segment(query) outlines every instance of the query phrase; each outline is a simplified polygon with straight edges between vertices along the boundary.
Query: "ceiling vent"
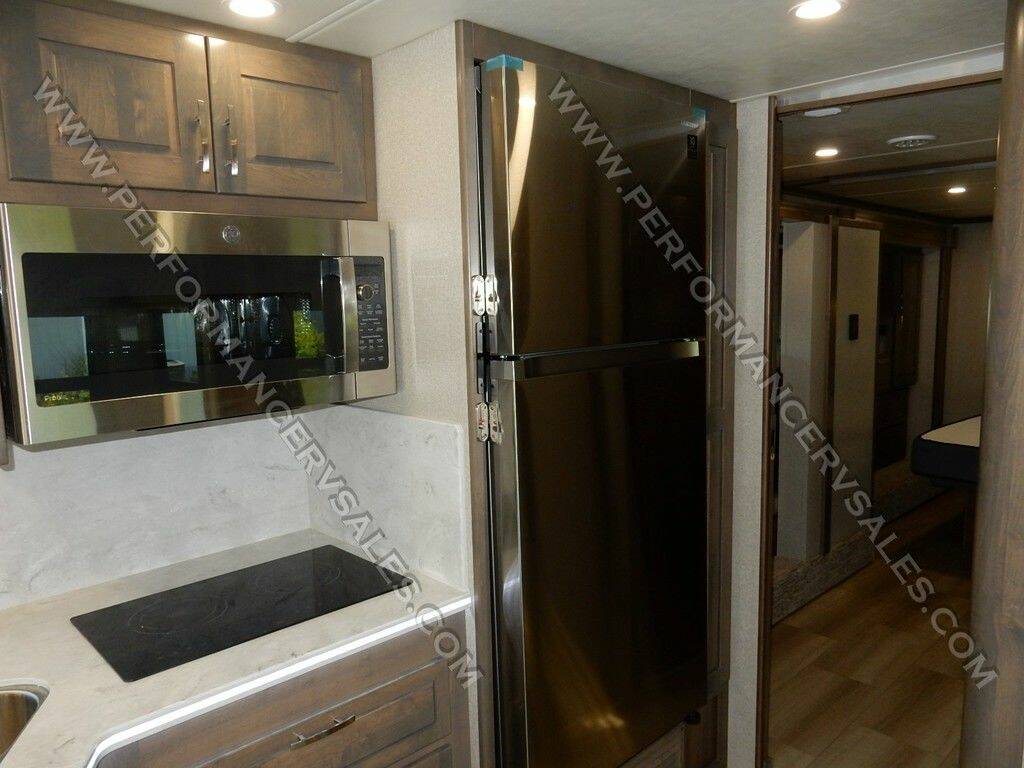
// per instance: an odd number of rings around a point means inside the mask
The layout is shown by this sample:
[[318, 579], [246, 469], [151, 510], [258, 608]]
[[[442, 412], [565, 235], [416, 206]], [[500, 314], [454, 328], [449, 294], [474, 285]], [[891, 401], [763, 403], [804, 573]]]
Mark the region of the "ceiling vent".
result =
[[890, 139], [887, 143], [891, 146], [897, 149], [904, 150], [916, 149], [931, 143], [935, 141], [937, 137], [931, 134], [920, 134], [918, 135], [912, 135], [902, 136]]

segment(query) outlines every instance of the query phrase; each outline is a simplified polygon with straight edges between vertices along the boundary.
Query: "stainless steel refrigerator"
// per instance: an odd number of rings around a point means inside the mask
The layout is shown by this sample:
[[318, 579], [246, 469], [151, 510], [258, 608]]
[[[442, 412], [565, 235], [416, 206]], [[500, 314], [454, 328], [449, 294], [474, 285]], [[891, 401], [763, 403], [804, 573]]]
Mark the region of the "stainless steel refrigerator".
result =
[[[478, 412], [480, 437], [488, 441], [495, 620], [496, 686], [499, 748], [505, 768], [615, 768], [657, 740], [705, 702], [707, 679], [707, 489], [705, 316], [676, 253], [666, 258], [665, 223], [650, 211], [657, 207], [699, 264], [705, 259], [705, 122], [699, 110], [645, 93], [630, 91], [510, 57], [500, 57], [479, 66], [480, 165], [482, 218], [480, 275], [473, 284], [480, 322], [480, 391], [489, 405]], [[651, 199], [637, 197], [640, 184]]]

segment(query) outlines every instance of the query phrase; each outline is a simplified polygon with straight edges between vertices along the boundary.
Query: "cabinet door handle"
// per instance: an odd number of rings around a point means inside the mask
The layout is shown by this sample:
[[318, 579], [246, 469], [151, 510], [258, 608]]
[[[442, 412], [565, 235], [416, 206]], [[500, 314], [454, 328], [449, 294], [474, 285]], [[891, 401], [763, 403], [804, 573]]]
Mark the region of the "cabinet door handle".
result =
[[355, 722], [357, 716], [353, 715], [343, 720], [333, 718], [332, 724], [320, 731], [309, 736], [305, 736], [297, 732], [292, 732], [297, 739], [289, 744], [291, 749], [297, 749], [308, 745], [323, 739]]
[[229, 158], [225, 165], [229, 170], [230, 176], [235, 176], [239, 175], [239, 166], [238, 151], [239, 141], [235, 130], [234, 121], [234, 106], [229, 104], [227, 107], [227, 115], [224, 124], [227, 129], [227, 136], [229, 148]]
[[206, 107], [206, 102], [201, 99], [196, 99], [196, 113], [194, 121], [200, 134], [200, 154], [197, 163], [200, 167], [202, 173], [210, 173], [212, 169], [212, 160], [211, 143], [209, 131], [204, 130], [204, 122], [203, 118]]

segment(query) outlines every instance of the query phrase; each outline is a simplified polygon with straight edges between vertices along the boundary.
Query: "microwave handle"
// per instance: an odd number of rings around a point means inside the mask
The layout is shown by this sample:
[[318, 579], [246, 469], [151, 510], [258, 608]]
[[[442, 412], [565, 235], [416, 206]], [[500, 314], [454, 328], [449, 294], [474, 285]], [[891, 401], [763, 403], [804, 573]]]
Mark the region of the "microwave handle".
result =
[[357, 289], [354, 258], [350, 257], [342, 257], [338, 259], [341, 285], [341, 306], [343, 323], [344, 352], [343, 352], [344, 370], [347, 374], [359, 371], [359, 338]]
[[357, 372], [359, 357], [358, 350], [359, 338], [355, 267], [353, 257], [325, 258], [321, 266], [321, 274], [323, 289], [326, 352], [330, 373], [338, 373], [339, 369], [347, 373]]

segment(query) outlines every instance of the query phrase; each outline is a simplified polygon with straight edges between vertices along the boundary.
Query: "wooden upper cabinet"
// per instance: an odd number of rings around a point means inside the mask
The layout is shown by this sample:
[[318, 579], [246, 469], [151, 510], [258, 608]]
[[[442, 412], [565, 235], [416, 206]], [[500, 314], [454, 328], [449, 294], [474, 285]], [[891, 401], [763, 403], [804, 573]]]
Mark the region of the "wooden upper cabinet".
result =
[[[17, 180], [81, 183], [109, 186], [125, 182], [137, 187], [214, 192], [208, 86], [204, 37], [177, 30], [128, 21], [120, 18], [33, 0], [3, 0], [0, 4], [0, 82], [7, 161], [10, 178]], [[98, 176], [97, 164], [82, 163], [89, 146], [88, 135], [92, 135], [118, 171], [116, 176]], [[77, 114], [69, 118], [69, 109], [43, 110], [51, 102], [35, 97], [47, 75]], [[77, 131], [79, 143], [69, 146]]]
[[208, 45], [218, 191], [231, 193], [360, 202], [372, 198], [372, 136], [369, 63], [364, 59], [326, 52], [321, 55], [265, 49], [253, 45], [210, 38]]

